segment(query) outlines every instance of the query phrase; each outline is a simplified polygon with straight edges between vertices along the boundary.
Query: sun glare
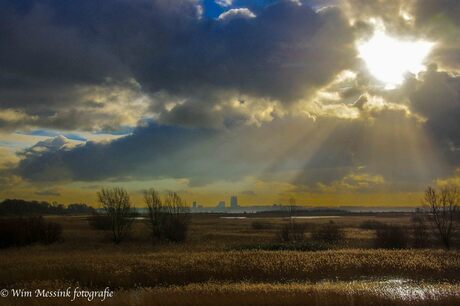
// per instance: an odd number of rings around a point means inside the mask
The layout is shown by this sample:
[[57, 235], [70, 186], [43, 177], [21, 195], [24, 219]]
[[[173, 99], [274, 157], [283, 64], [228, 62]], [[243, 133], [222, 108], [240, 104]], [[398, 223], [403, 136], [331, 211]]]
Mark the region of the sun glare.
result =
[[369, 71], [373, 76], [384, 84], [386, 89], [391, 89], [403, 83], [405, 74], [409, 72], [416, 74], [421, 71], [425, 70], [424, 61], [432, 49], [433, 43], [425, 41], [404, 41], [386, 35], [385, 31], [377, 31], [370, 40], [362, 42], [358, 45], [359, 56], [364, 60]]

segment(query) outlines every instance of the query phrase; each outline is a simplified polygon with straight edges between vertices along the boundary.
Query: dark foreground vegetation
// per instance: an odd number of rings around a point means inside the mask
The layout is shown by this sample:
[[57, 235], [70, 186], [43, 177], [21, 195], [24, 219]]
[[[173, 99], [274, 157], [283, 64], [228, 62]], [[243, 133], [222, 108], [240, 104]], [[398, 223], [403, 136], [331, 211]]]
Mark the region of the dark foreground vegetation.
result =
[[37, 217], [26, 217], [4, 218], [0, 218], [0, 248], [24, 246], [35, 243], [50, 244], [59, 241], [62, 233], [62, 226], [58, 223], [49, 221], [45, 221], [43, 217], [39, 216]]
[[15, 199], [6, 199], [0, 203], [0, 216], [23, 215], [66, 215], [85, 214], [89, 214], [94, 213], [95, 209], [85, 204], [79, 203], [70, 204], [66, 206], [62, 204], [54, 203], [49, 203], [45, 201], [30, 201]]

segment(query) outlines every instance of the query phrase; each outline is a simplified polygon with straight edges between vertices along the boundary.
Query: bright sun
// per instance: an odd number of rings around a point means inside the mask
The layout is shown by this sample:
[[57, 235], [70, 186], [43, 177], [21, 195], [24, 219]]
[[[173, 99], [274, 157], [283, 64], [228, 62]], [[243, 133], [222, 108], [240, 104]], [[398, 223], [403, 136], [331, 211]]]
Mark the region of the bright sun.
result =
[[370, 40], [361, 42], [358, 46], [359, 57], [363, 59], [370, 73], [377, 79], [385, 84], [385, 88], [391, 89], [403, 83], [405, 74], [409, 72], [416, 74], [421, 71], [425, 70], [424, 61], [427, 56], [432, 49], [433, 43], [422, 41], [405, 41], [396, 39], [386, 35], [384, 31], [379, 30], [375, 32], [373, 37]]

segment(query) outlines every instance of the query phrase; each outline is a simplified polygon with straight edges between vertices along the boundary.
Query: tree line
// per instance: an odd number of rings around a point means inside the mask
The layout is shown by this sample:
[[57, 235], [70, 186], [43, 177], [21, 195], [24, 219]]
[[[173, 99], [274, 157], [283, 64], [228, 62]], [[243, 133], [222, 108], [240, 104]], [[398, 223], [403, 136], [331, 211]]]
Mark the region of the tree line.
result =
[[59, 215], [82, 214], [90, 214], [94, 212], [94, 208], [82, 203], [76, 203], [67, 205], [59, 204], [55, 202], [51, 203], [44, 201], [30, 201], [18, 199], [6, 199], [0, 203], [0, 215], [46, 215]]

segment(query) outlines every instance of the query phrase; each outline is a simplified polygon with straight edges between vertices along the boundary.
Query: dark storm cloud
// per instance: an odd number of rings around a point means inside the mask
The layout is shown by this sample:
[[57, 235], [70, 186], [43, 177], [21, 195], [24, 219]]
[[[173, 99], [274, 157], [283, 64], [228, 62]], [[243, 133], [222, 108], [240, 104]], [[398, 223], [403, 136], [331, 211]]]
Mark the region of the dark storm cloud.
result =
[[442, 71], [438, 71], [434, 64], [427, 72], [423, 74], [422, 79], [418, 87], [410, 96], [413, 109], [426, 117], [427, 121], [424, 127], [428, 131], [440, 148], [446, 151], [447, 157], [456, 160], [457, 166], [460, 161], [457, 151], [460, 147], [460, 77]]
[[[405, 117], [403, 113], [388, 111], [387, 115], [381, 117], [371, 124], [364, 120], [319, 119], [315, 122], [303, 119], [293, 120], [276, 119], [260, 128], [250, 126], [222, 133], [215, 130], [195, 129], [152, 125], [138, 129], [131, 135], [105, 144], [88, 142], [75, 148], [66, 147], [59, 138], [26, 151], [14, 173], [27, 180], [39, 182], [82, 181], [110, 181], [173, 178], [187, 178], [191, 187], [219, 181], [232, 181], [254, 176], [261, 180], [287, 181], [299, 186], [313, 187], [320, 183], [328, 185], [347, 177], [377, 177], [381, 176], [392, 183], [411, 184], [425, 184], [435, 178], [431, 174], [446, 174], [445, 168], [437, 168], [429, 151], [418, 154], [427, 147], [407, 145], [421, 129], [416, 122]], [[430, 173], [426, 176], [420, 175], [420, 164], [431, 165]], [[284, 135], [292, 135], [288, 139]]]
[[338, 72], [350, 65], [354, 54], [352, 46], [352, 35], [343, 16], [336, 9], [319, 14], [305, 6], [300, 7], [290, 2], [284, 2], [269, 7], [257, 13], [257, 17], [249, 19], [243, 18], [233, 20], [227, 23], [212, 21], [201, 25], [196, 32], [179, 41], [173, 49], [168, 49], [161, 56], [161, 60], [150, 60], [153, 64], [149, 67], [143, 66], [139, 74], [142, 83], [153, 89], [166, 89], [174, 93], [193, 94], [194, 91], [203, 89], [203, 85], [218, 88], [237, 90], [247, 94], [278, 99], [287, 101], [304, 96], [310, 90], [326, 83]]
[[[420, 25], [428, 23], [440, 22], [446, 19], [455, 24], [460, 26], [460, 3], [455, 0], [425, 0], [423, 1], [417, 1], [415, 5], [415, 13], [417, 21]], [[442, 24], [438, 25], [442, 27]]]
[[[110, 88], [113, 84], [122, 86], [132, 79], [140, 84], [139, 90], [149, 95], [162, 91], [186, 100], [204, 91], [229, 91], [288, 102], [302, 97], [331, 80], [337, 72], [352, 65], [354, 55], [352, 32], [345, 18], [338, 9], [333, 8], [317, 13], [306, 5], [300, 6], [290, 1], [282, 1], [268, 6], [252, 5], [256, 18], [238, 18], [237, 14], [231, 20], [223, 21], [208, 17], [200, 18], [198, 6], [201, 2], [192, 0], [170, 1], [121, 0], [105, 1], [100, 0], [64, 1], [23, 1], [2, 1], [0, 16], [0, 107], [17, 109], [29, 116], [38, 116], [35, 121], [28, 120], [30, 125], [67, 129], [78, 128], [81, 120], [85, 130], [100, 118], [92, 118], [85, 110], [91, 107], [82, 95], [82, 89], [94, 86]], [[191, 105], [198, 109], [213, 106], [211, 101]], [[198, 115], [194, 122], [203, 123], [203, 116]], [[51, 116], [56, 120], [40, 120]], [[172, 117], [182, 118], [179, 113]]]
[[[142, 20], [152, 20], [158, 14], [167, 18], [169, 10], [166, 2], [157, 1], [149, 6], [147, 1], [113, 1], [111, 6], [105, 1], [80, 1], [76, 2], [46, 1], [2, 1], [0, 13], [0, 64], [2, 68], [0, 75], [0, 107], [5, 108], [13, 108], [25, 114], [21, 124], [32, 126], [52, 127], [62, 129], [91, 129], [107, 121], [111, 124], [112, 118], [105, 118], [92, 113], [91, 109], [85, 105], [87, 101], [84, 93], [95, 86], [111, 89], [115, 86], [131, 89], [127, 81], [131, 76], [128, 58], [122, 55], [132, 48], [132, 55], [136, 49], [142, 46], [142, 40], [135, 42], [138, 32], [143, 39], [148, 39], [142, 33], [143, 27], [150, 28], [153, 24], [142, 24]], [[172, 14], [182, 16], [180, 1], [175, 1], [174, 9], [180, 10]], [[157, 26], [157, 31], [165, 30]], [[15, 128], [19, 125], [16, 119]], [[107, 110], [104, 115], [109, 117]], [[118, 122], [112, 122], [115, 127]]]
[[[167, 127], [159, 127], [155, 125], [135, 130], [132, 135], [121, 138], [108, 143], [98, 143], [90, 142], [72, 149], [65, 149], [63, 137], [58, 137], [46, 142], [41, 142], [21, 154], [27, 158], [22, 159], [18, 167], [18, 174], [31, 180], [57, 181], [64, 180], [74, 180], [91, 181], [101, 179], [114, 179], [134, 175], [146, 177], [178, 176], [180, 171], [190, 174], [186, 169], [178, 168], [179, 164], [188, 164], [191, 169], [196, 161], [193, 156], [187, 157], [184, 153], [184, 149], [191, 149], [195, 146], [200, 144], [201, 140], [210, 138], [213, 132], [204, 130]], [[175, 161], [171, 164], [168, 160]]]
[[453, 0], [427, 0], [425, 1], [418, 1], [415, 7], [414, 12], [416, 19], [416, 27], [427, 33], [435, 41], [439, 43], [432, 55], [432, 58], [439, 64], [448, 69], [455, 69], [460, 70], [460, 41], [458, 38], [460, 35], [460, 2]]
[[244, 176], [262, 170], [266, 163], [262, 158], [266, 154], [265, 146], [259, 146], [251, 137], [263, 132], [257, 128], [248, 128], [249, 135], [241, 138], [240, 133], [220, 133], [215, 130], [152, 125], [136, 129], [133, 134], [107, 143], [97, 143], [91, 142], [72, 148], [68, 146], [62, 137], [53, 138], [39, 143], [21, 153], [22, 158], [13, 173], [27, 180], [38, 182], [87, 181], [107, 180], [114, 181], [172, 178], [186, 178], [190, 180], [190, 185], [200, 185], [221, 180], [230, 180], [239, 179]]
[[79, 85], [103, 83], [104, 78], [111, 76], [120, 76], [124, 74], [121, 64], [117, 58], [102, 43], [84, 36], [76, 26], [60, 26], [55, 19], [59, 13], [52, 6], [52, 2], [46, 2], [38, 3], [22, 1], [3, 1], [0, 13], [0, 64], [2, 68], [0, 75], [0, 105], [7, 107], [34, 107], [57, 104], [71, 105], [76, 99], [73, 87]]

